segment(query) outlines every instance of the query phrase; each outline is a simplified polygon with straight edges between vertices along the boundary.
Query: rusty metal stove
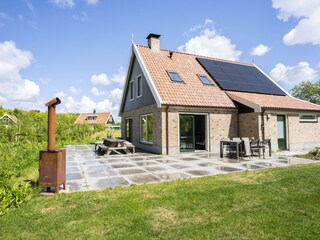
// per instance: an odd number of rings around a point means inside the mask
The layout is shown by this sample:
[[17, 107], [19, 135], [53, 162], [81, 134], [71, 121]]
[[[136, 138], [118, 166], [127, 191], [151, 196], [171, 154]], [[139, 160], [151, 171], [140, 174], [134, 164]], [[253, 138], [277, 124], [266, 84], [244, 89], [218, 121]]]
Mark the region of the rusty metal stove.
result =
[[59, 186], [63, 184], [63, 189], [66, 189], [66, 149], [55, 149], [56, 139], [56, 105], [60, 104], [61, 102], [59, 98], [55, 98], [45, 104], [48, 108], [48, 145], [47, 150], [40, 151], [39, 166], [39, 183], [41, 187], [48, 187], [46, 188], [54, 187], [57, 194], [59, 191]]

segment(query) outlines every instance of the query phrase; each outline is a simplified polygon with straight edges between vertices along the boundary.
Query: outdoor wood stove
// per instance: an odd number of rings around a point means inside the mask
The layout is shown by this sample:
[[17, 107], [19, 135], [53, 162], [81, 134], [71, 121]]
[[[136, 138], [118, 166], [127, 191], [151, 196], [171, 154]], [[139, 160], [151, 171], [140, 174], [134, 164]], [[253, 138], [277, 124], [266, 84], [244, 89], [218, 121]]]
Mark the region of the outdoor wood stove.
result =
[[55, 149], [56, 137], [56, 105], [60, 104], [61, 102], [59, 98], [55, 98], [45, 104], [48, 108], [48, 145], [47, 150], [40, 151], [39, 164], [39, 182], [41, 187], [48, 187], [46, 188], [54, 187], [57, 194], [59, 191], [59, 186], [63, 184], [63, 189], [66, 189], [66, 149]]

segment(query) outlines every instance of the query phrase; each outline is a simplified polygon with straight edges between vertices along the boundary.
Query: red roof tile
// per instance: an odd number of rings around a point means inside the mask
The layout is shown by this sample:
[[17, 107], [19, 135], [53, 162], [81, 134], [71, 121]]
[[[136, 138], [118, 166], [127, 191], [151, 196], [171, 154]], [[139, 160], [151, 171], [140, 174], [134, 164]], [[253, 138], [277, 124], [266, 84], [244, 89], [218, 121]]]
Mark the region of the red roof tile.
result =
[[245, 102], [247, 102], [258, 105], [262, 108], [270, 109], [293, 110], [318, 111], [320, 111], [320, 106], [315, 104], [310, 103], [299, 99], [288, 96], [284, 96], [272, 95], [252, 93], [245, 92], [241, 92], [227, 91], [228, 94], [232, 99], [237, 100], [241, 99]]
[[[235, 108], [234, 104], [224, 91], [219, 88], [213, 79], [209, 76], [196, 59], [197, 55], [182, 53], [178, 52], [174, 52], [172, 58], [168, 58], [170, 50], [161, 50], [161, 53], [155, 52], [144, 46], [136, 45], [139, 52], [155, 86], [159, 94], [163, 104], [186, 106], [218, 107], [231, 108]], [[166, 71], [173, 71], [178, 73], [184, 82], [173, 82], [168, 75]], [[214, 83], [214, 86], [206, 85], [203, 84], [198, 77], [197, 74], [205, 76]]]

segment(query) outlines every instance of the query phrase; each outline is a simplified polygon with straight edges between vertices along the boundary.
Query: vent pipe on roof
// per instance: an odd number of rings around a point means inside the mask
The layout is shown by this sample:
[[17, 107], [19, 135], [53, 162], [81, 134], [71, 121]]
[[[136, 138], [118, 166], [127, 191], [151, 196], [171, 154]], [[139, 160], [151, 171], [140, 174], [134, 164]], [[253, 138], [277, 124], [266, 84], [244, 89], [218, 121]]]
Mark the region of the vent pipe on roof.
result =
[[148, 46], [152, 51], [156, 52], [160, 52], [160, 39], [159, 39], [161, 35], [150, 33], [147, 37], [146, 39], [148, 39]]

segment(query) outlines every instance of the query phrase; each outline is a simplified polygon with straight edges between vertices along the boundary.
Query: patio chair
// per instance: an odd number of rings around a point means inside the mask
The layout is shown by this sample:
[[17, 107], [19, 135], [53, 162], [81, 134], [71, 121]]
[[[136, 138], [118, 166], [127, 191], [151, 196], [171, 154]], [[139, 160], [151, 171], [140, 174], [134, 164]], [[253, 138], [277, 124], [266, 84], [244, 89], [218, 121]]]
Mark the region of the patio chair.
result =
[[271, 157], [271, 139], [264, 139], [264, 140], [260, 142], [260, 146], [262, 150], [263, 154], [263, 158], [265, 158], [265, 149], [268, 148], [269, 152], [269, 157]]
[[252, 153], [250, 147], [250, 141], [248, 137], [243, 137], [241, 138], [243, 142], [243, 155], [245, 156], [252, 157]]
[[257, 152], [260, 159], [261, 155], [260, 148], [261, 150], [260, 144], [260, 140], [258, 139], [252, 139], [250, 143], [251, 155], [254, 156], [254, 152]]
[[[223, 147], [227, 153], [227, 154], [229, 157], [231, 153], [230, 152], [230, 145], [228, 144], [224, 144]], [[220, 139], [222, 140], [220, 141], [228, 141], [232, 139], [224, 137]]]

